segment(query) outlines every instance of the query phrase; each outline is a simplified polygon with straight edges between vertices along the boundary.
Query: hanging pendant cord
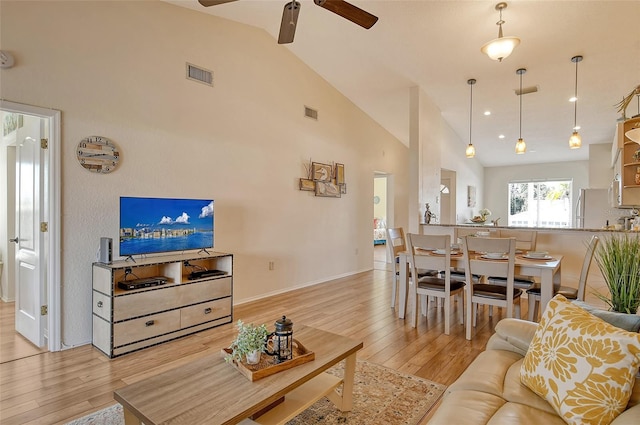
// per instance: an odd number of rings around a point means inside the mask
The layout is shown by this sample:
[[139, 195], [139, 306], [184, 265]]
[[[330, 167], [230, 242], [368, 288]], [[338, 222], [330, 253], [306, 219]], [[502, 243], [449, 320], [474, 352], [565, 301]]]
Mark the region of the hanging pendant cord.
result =
[[471, 91], [470, 102], [470, 113], [469, 120], [470, 124], [469, 125], [469, 144], [473, 143], [472, 142], [472, 120], [473, 100], [473, 84], [474, 83], [470, 84]]
[[519, 138], [522, 139], [522, 135], [521, 137], [522, 131], [522, 95], [523, 97], [522, 88], [522, 72], [520, 72], [520, 92], [519, 97], [520, 97], [519, 101], [520, 107], [519, 126], [520, 127], [519, 134]]
[[578, 100], [577, 96], [578, 82], [578, 64], [579, 60], [575, 60], [575, 84], [574, 95], [575, 99], [574, 106], [574, 131], [576, 130], [577, 122], [577, 106]]

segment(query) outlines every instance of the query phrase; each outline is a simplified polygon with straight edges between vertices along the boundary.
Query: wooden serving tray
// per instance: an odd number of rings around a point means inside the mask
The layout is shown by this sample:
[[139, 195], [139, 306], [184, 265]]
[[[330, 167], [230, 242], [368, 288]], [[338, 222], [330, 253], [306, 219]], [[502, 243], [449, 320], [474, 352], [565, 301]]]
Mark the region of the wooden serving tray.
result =
[[[294, 339], [293, 342], [294, 347], [292, 359], [281, 363], [276, 363], [274, 356], [261, 353], [261, 358], [258, 364], [247, 364], [244, 360], [240, 362], [233, 360], [230, 364], [251, 381], [255, 381], [293, 367], [306, 363], [315, 359], [315, 353], [309, 350], [301, 344], [298, 340]], [[220, 351], [223, 358], [231, 354], [232, 350], [228, 348], [224, 348]]]

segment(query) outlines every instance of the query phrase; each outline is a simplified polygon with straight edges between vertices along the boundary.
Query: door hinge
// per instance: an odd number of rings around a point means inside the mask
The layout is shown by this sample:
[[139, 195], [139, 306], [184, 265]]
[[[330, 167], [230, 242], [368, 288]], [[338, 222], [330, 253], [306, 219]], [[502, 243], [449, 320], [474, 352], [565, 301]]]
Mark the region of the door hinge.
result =
[[48, 223], [46, 222], [41, 222], [40, 227], [40, 231], [43, 232], [48, 232]]
[[44, 149], [48, 149], [48, 139], [44, 138], [42, 138], [41, 141], [41, 148]]
[[46, 305], [42, 305], [40, 308], [40, 312], [42, 316], [44, 316], [48, 314], [48, 306]]

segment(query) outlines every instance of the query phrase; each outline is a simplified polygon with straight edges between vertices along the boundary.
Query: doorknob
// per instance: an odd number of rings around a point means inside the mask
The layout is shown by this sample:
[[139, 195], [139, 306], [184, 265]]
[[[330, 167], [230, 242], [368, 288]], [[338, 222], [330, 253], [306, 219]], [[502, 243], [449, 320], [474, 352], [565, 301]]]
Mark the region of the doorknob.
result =
[[19, 239], [18, 237], [10, 239], [9, 238], [9, 242], [11, 242], [18, 243]]

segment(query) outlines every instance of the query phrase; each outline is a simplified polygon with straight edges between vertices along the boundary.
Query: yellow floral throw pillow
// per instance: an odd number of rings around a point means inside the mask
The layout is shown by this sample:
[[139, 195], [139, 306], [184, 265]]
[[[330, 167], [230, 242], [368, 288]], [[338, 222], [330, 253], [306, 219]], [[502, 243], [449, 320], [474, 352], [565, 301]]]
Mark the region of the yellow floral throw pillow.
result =
[[626, 408], [640, 363], [640, 334], [625, 331], [607, 323], [568, 301], [564, 296], [557, 295], [549, 303], [542, 317], [521, 367], [521, 382], [548, 402], [568, 424], [608, 424]]

